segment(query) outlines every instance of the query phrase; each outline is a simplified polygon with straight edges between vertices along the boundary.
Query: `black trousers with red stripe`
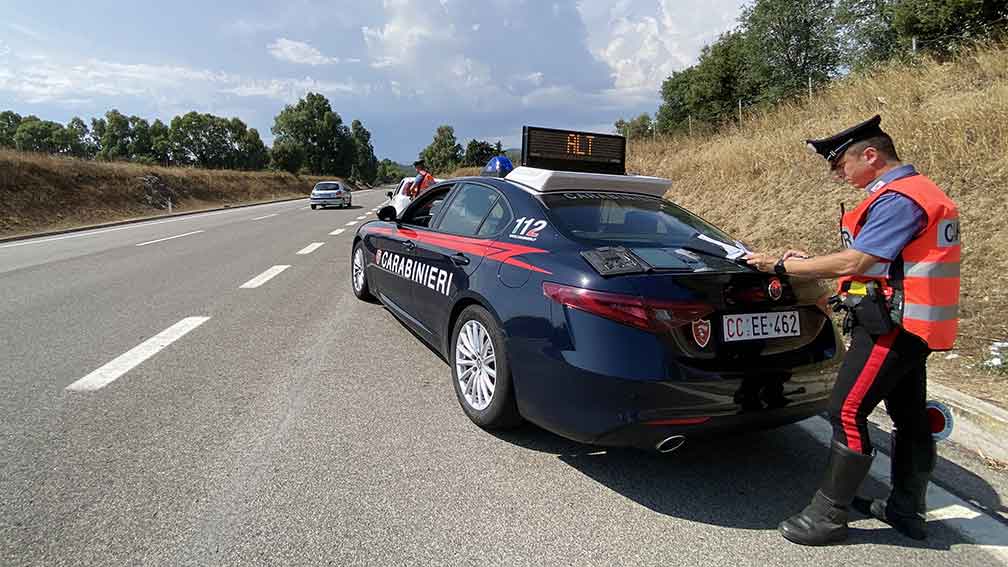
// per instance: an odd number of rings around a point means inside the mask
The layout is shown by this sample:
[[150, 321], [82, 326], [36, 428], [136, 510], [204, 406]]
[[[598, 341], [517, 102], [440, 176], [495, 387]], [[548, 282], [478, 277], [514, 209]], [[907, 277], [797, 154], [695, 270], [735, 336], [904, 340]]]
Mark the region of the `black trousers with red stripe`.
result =
[[925, 409], [926, 399], [926, 360], [930, 352], [924, 341], [898, 327], [886, 335], [870, 335], [860, 324], [852, 328], [852, 340], [850, 348], [838, 374], [829, 405], [829, 414], [833, 429], [833, 439], [854, 451], [871, 455], [872, 447], [867, 426], [867, 417], [880, 402], [885, 400], [887, 410], [897, 430], [908, 439], [928, 440], [931, 435]]

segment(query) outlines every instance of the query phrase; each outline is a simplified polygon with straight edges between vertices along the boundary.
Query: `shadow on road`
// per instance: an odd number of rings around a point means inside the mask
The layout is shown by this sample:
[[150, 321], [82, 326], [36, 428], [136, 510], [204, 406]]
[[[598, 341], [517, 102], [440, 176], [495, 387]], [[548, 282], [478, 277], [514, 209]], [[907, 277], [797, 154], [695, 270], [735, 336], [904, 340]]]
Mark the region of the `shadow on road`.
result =
[[[658, 513], [696, 522], [742, 529], [775, 530], [779, 522], [803, 508], [819, 485], [826, 463], [827, 449], [798, 426], [788, 426], [774, 430], [688, 442], [678, 451], [665, 455], [630, 449], [601, 448], [573, 442], [528, 424], [517, 430], [495, 434], [498, 438], [528, 449], [552, 454], [579, 472], [627, 498]], [[852, 513], [849, 544], [893, 545], [901, 547], [946, 550], [957, 544], [971, 543], [958, 532], [935, 521], [928, 522], [929, 540], [922, 542], [910, 540], [882, 523]], [[882, 498], [889, 488], [870, 476], [861, 487], [861, 495]], [[941, 467], [956, 467], [960, 475], [968, 475], [974, 488], [994, 492], [986, 481], [952, 462], [943, 460]], [[888, 434], [874, 430], [875, 446], [888, 447]]]

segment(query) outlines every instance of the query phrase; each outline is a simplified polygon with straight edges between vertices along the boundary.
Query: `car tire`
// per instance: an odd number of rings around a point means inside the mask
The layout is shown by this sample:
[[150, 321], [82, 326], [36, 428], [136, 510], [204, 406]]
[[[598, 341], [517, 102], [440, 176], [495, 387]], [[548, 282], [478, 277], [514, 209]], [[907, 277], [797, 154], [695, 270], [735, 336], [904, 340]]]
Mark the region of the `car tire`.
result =
[[355, 244], [351, 258], [351, 286], [356, 297], [361, 300], [371, 302], [375, 299], [371, 292], [367, 276], [365, 252], [363, 241], [359, 241]]
[[317, 206], [316, 204], [311, 204], [310, 206], [312, 210], [316, 210]]
[[[508, 361], [505, 343], [495, 318], [483, 306], [471, 305], [462, 311], [453, 326], [449, 354], [453, 385], [459, 402], [465, 414], [479, 427], [489, 430], [509, 429], [518, 426], [524, 421], [518, 411]], [[475, 345], [479, 353], [469, 349], [467, 345]]]

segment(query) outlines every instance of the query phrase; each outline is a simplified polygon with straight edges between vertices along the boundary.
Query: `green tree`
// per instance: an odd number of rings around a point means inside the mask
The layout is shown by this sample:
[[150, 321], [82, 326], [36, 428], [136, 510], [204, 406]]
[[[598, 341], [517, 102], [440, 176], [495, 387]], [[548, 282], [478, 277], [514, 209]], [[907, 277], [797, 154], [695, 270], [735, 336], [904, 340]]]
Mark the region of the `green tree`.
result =
[[99, 157], [102, 152], [103, 147], [102, 144], [107, 126], [106, 120], [103, 118], [92, 118], [91, 123], [91, 130], [88, 136], [88, 141], [89, 151], [93, 157]]
[[68, 154], [70, 147], [70, 137], [66, 130], [61, 124], [50, 121], [44, 121], [33, 115], [22, 119], [14, 135], [14, 143], [16, 148], [21, 151], [55, 154]]
[[16, 147], [14, 136], [23, 118], [17, 113], [8, 110], [0, 113], [0, 147], [5, 147], [12, 148]]
[[89, 129], [85, 122], [79, 117], [75, 117], [70, 120], [65, 128], [69, 141], [69, 155], [80, 158], [90, 159], [94, 157], [89, 141]]
[[942, 55], [947, 55], [959, 46], [973, 41], [990, 37], [996, 33], [1003, 32], [1008, 24], [1008, 3], [1003, 0], [895, 0], [892, 7], [893, 13], [893, 29], [900, 38], [904, 46], [909, 45], [911, 39], [916, 37], [920, 48]]
[[150, 124], [144, 119], [137, 116], [129, 116], [129, 132], [127, 148], [127, 158], [134, 161], [141, 160], [157, 161], [154, 155], [153, 148], [153, 142], [150, 129]]
[[875, 63], [888, 60], [896, 56], [901, 50], [899, 38], [893, 27], [894, 7], [894, 0], [837, 0], [836, 17], [840, 32], [840, 41], [843, 64], [853, 69], [866, 68]]
[[421, 151], [419, 157], [425, 161], [432, 173], [448, 173], [457, 168], [462, 159], [462, 147], [456, 140], [453, 127], [449, 125], [443, 125], [438, 127], [431, 144]]
[[[462, 160], [462, 165], [471, 167], [475, 166], [479, 167], [483, 166], [492, 158], [498, 154], [496, 147], [485, 141], [472, 139], [468, 142]], [[498, 146], [501, 144], [498, 140]]]
[[301, 146], [291, 142], [275, 142], [270, 152], [271, 167], [276, 170], [285, 171], [296, 174], [300, 171], [305, 161], [303, 150]]
[[650, 117], [646, 112], [629, 121], [619, 119], [614, 125], [619, 134], [629, 139], [638, 139], [652, 136], [654, 125]]
[[153, 160], [162, 165], [167, 166], [172, 164], [174, 150], [170, 134], [170, 128], [159, 119], [156, 119], [150, 126], [151, 156]]
[[243, 135], [239, 143], [238, 149], [240, 157], [240, 169], [256, 171], [265, 169], [270, 164], [270, 156], [269, 151], [263, 142], [256, 128], [249, 128]]
[[272, 132], [276, 137], [276, 142], [284, 146], [293, 145], [300, 147], [304, 160], [304, 165], [311, 174], [321, 175], [350, 176], [356, 157], [355, 147], [349, 130], [343, 123], [339, 114], [333, 111], [328, 100], [322, 94], [309, 93], [294, 105], [287, 105], [275, 118]]
[[400, 166], [388, 158], [380, 160], [377, 170], [376, 181], [378, 183], [389, 183], [403, 177]]
[[840, 46], [839, 32], [832, 0], [756, 0], [752, 5], [744, 9], [740, 19], [745, 38], [745, 65], [748, 78], [756, 83], [761, 101], [774, 102], [804, 90], [810, 77], [814, 85], [823, 85], [839, 74]]
[[353, 178], [368, 184], [373, 184], [376, 180], [378, 172], [378, 161], [374, 153], [373, 147], [371, 143], [371, 134], [363, 125], [360, 121], [356, 119], [352, 121], [350, 131], [354, 147], [355, 157], [353, 169]]
[[131, 131], [129, 118], [114, 109], [107, 112], [104, 120], [105, 124], [101, 140], [101, 148], [98, 153], [99, 158], [105, 160], [130, 159], [130, 143]]

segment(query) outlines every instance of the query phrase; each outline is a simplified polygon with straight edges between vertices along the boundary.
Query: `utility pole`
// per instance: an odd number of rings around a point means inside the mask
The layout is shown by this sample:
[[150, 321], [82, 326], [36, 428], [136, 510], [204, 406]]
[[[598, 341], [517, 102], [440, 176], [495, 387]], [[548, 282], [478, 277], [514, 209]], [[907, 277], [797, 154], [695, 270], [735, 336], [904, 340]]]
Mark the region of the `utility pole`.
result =
[[738, 101], [738, 114], [739, 124], [740, 130], [742, 127], [742, 101], [740, 98]]
[[917, 39], [914, 35], [914, 37], [912, 37], [912, 54], [916, 55], [917, 51]]
[[689, 134], [691, 138], [693, 136], [692, 119], [691, 115], [688, 115], [688, 124]]
[[808, 93], [810, 104], [812, 100], [812, 79], [811, 74], [808, 78]]

